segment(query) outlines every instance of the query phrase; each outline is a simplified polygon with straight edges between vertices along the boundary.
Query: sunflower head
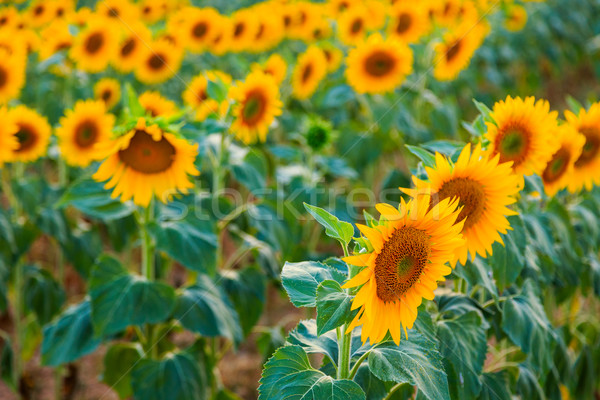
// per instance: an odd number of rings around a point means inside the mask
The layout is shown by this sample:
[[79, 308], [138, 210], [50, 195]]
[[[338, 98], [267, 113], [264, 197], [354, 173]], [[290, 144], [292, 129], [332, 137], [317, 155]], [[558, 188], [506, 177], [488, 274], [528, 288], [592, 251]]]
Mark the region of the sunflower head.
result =
[[120, 84], [116, 79], [108, 78], [103, 78], [97, 82], [94, 86], [94, 95], [95, 99], [103, 101], [107, 109], [111, 109], [120, 101], [121, 97], [121, 88]]
[[569, 111], [565, 111], [565, 116], [569, 124], [585, 137], [585, 141], [580, 155], [575, 161], [568, 188], [570, 192], [575, 192], [582, 189], [591, 190], [593, 186], [600, 184], [600, 153], [600, 102], [594, 104], [587, 110], [581, 109], [577, 115]]
[[155, 91], [147, 91], [139, 96], [139, 100], [140, 104], [148, 114], [152, 117], [160, 117], [158, 116], [168, 117], [173, 115], [177, 113], [177, 108], [176, 104], [172, 101], [162, 96], [159, 92]]
[[319, 84], [325, 76], [327, 72], [327, 62], [323, 51], [315, 45], [311, 45], [304, 53], [299, 56], [298, 61], [292, 73], [292, 84], [294, 97], [301, 99], [307, 99], [315, 92]]
[[128, 25], [128, 29], [123, 36], [115, 53], [112, 62], [116, 69], [124, 73], [130, 72], [136, 67], [139, 62], [140, 58], [144, 53], [145, 44], [150, 42], [152, 36], [150, 31], [144, 24], [137, 22]]
[[20, 96], [20, 92], [25, 83], [25, 71], [26, 67], [25, 58], [18, 55], [12, 54], [0, 47], [0, 105]]
[[526, 9], [522, 6], [517, 4], [511, 4], [506, 11], [505, 24], [506, 29], [513, 32], [522, 30], [526, 24], [527, 20], [527, 13]]
[[107, 23], [106, 18], [94, 17], [88, 24], [76, 37], [73, 45], [69, 52], [70, 56], [76, 63], [79, 68], [88, 72], [99, 72], [105, 69], [116, 53], [118, 46], [119, 31], [115, 27], [114, 23]]
[[309, 122], [308, 127], [305, 133], [306, 143], [315, 151], [319, 151], [325, 147], [331, 142], [333, 134], [332, 127], [330, 123], [326, 121], [319, 118], [311, 118]]
[[342, 14], [338, 21], [337, 33], [341, 42], [347, 45], [355, 45], [363, 40], [368, 28], [368, 17], [367, 10], [361, 6], [353, 6], [342, 13]]
[[15, 134], [14, 134], [18, 142], [18, 147], [14, 149], [12, 158], [14, 161], [29, 162], [35, 161], [46, 154], [51, 134], [51, 128], [46, 119], [34, 110], [22, 105], [9, 110], [7, 117], [8, 120], [18, 128]]
[[9, 115], [7, 109], [3, 107], [0, 107], [0, 120], [4, 122], [0, 126], [0, 169], [4, 163], [12, 161], [15, 152], [19, 146], [19, 142], [16, 135], [19, 127], [9, 119]]
[[391, 14], [391, 20], [388, 26], [388, 35], [399, 39], [409, 43], [415, 42], [428, 32], [430, 28], [430, 20], [422, 7], [413, 7], [407, 3], [400, 2], [400, 3], [394, 5]]
[[228, 107], [228, 101], [223, 101], [220, 105], [217, 99], [210, 98], [208, 91], [208, 81], [219, 82], [228, 87], [232, 81], [231, 76], [221, 71], [215, 70], [211, 70], [200, 74], [193, 78], [182, 96], [185, 104], [195, 110], [197, 120], [202, 121], [212, 114], [216, 114], [225, 115]]
[[152, 42], [149, 46], [145, 46], [139, 62], [135, 70], [135, 76], [141, 82], [147, 84], [156, 84], [164, 82], [174, 76], [180, 68], [183, 55], [183, 49], [176, 44], [178, 43], [173, 43], [166, 38], [161, 38]]
[[544, 190], [548, 196], [553, 196], [561, 189], [565, 188], [569, 182], [573, 181], [572, 176], [576, 160], [578, 160], [582, 152], [586, 140], [585, 136], [580, 133], [572, 126], [568, 124], [563, 124], [558, 127], [556, 131], [553, 135], [554, 140], [558, 143], [558, 147], [548, 162], [540, 176], [544, 184]]

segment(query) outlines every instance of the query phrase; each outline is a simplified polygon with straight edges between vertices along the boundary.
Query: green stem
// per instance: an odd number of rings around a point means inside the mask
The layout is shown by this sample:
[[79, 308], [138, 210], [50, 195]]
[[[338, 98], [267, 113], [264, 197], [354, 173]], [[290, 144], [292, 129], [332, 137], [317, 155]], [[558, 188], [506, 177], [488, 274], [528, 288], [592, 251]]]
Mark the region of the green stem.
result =
[[390, 390], [386, 396], [383, 400], [389, 400], [391, 399], [393, 394], [399, 390], [403, 385], [407, 385], [407, 383], [398, 383], [390, 389]]
[[22, 312], [23, 308], [22, 302], [23, 276], [23, 268], [20, 261], [15, 264], [14, 290], [15, 294], [14, 315], [15, 337], [14, 350], [14, 380], [16, 388], [18, 389], [23, 367], [22, 354], [22, 349], [24, 341], [23, 318]]
[[[219, 196], [220, 193], [224, 186], [224, 179], [223, 168], [225, 160], [226, 144], [226, 134], [223, 132], [221, 136], [219, 152], [216, 164], [213, 167], [213, 196]], [[223, 263], [222, 244], [222, 233], [226, 226], [227, 222], [223, 223], [217, 223], [217, 232], [216, 265], [219, 270]]]
[[[338, 328], [338, 345], [339, 349], [338, 362], [338, 366], [337, 375], [338, 379], [348, 379], [350, 376], [350, 363], [351, 341], [351, 333], [347, 334], [348, 324], [344, 324], [341, 333]], [[341, 243], [346, 258], [349, 254], [348, 247], [348, 243]], [[353, 277], [352, 276], [351, 269], [349, 273], [349, 278]]]
[[[149, 224], [153, 221], [154, 216], [153, 214], [154, 204], [152, 200], [149, 205], [145, 209], [143, 219], [141, 222], [140, 227], [142, 242], [142, 263], [141, 268], [143, 276], [149, 281], [154, 281], [156, 278], [155, 274], [154, 251], [154, 246], [150, 235], [148, 229]], [[146, 334], [147, 350], [151, 359], [156, 359], [158, 355], [158, 348], [154, 340], [154, 325], [150, 324], [146, 324]]]
[[363, 362], [368, 356], [370, 354], [371, 350], [368, 350], [359, 358], [350, 372], [349, 379], [354, 379], [359, 369]]

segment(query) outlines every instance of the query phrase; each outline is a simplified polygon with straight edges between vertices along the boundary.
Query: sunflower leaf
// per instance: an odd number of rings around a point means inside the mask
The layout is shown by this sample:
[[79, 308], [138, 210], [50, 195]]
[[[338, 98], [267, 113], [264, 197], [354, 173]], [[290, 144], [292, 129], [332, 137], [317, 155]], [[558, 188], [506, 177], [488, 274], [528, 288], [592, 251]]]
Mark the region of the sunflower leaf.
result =
[[491, 118], [492, 110], [483, 103], [480, 102], [474, 99], [473, 98], [473, 102], [479, 111], [483, 118], [484, 122], [487, 122], [492, 123], [495, 125], [496, 123], [492, 117]]
[[319, 262], [305, 261], [306, 262], [292, 263], [286, 262], [283, 268], [281, 275], [282, 283], [292, 303], [297, 307], [316, 307], [317, 289], [320, 283], [326, 280], [334, 280], [341, 284], [346, 280], [346, 276], [335, 269]]
[[351, 223], [341, 221], [335, 216], [321, 208], [310, 205], [306, 203], [303, 203], [306, 209], [326, 230], [327, 237], [328, 236], [335, 239], [346, 245], [350, 242], [354, 234], [354, 229]]
[[408, 150], [422, 161], [423, 165], [431, 168], [435, 167], [435, 156], [430, 152], [417, 146], [405, 145]]
[[351, 303], [352, 299], [344, 289], [343, 290], [338, 282], [331, 280], [326, 280], [319, 284], [316, 293], [317, 323], [317, 334], [320, 335], [344, 324], [348, 316], [351, 312]]

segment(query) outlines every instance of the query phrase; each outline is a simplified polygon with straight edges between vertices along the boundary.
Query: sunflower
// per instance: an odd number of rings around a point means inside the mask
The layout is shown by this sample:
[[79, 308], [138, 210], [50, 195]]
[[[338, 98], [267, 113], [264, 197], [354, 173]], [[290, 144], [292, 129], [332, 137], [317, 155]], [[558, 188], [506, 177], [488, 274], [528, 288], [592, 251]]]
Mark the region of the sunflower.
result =
[[257, 26], [255, 36], [250, 49], [254, 52], [264, 52], [274, 47], [282, 41], [285, 32], [282, 19], [278, 14], [280, 9], [269, 2], [255, 5], [252, 9], [257, 17]]
[[557, 148], [557, 144], [550, 133], [556, 131], [557, 121], [557, 112], [550, 112], [549, 102], [542, 100], [535, 101], [534, 97], [528, 97], [524, 100], [518, 97], [513, 99], [509, 95], [506, 100], [496, 103], [490, 116], [493, 122], [487, 122], [487, 132], [485, 136], [489, 142], [488, 151], [494, 156], [499, 153], [501, 163], [512, 161], [515, 173], [521, 175], [540, 174]]
[[180, 31], [181, 37], [187, 48], [194, 53], [199, 53], [205, 50], [207, 46], [211, 43], [215, 35], [219, 32], [216, 24], [219, 20], [220, 15], [218, 11], [209, 7], [204, 8], [188, 7]]
[[167, 5], [165, 0], [143, 0], [138, 3], [139, 11], [140, 16], [143, 21], [149, 24], [152, 24], [157, 22], [164, 17]]
[[480, 46], [485, 38], [489, 29], [485, 23], [467, 23], [463, 24], [454, 30], [448, 32], [443, 36], [443, 41], [435, 46], [434, 70], [433, 74], [436, 79], [441, 81], [452, 80], [456, 78], [460, 72], [468, 66], [473, 55]]
[[230, 18], [230, 27], [231, 31], [229, 35], [230, 40], [229, 45], [229, 49], [234, 52], [239, 52], [244, 51], [250, 48], [258, 30], [257, 19], [251, 11], [247, 9], [243, 9], [234, 13]]
[[26, 12], [25, 16], [27, 25], [35, 28], [40, 27], [46, 24], [52, 20], [54, 16], [54, 8], [56, 5], [56, 3], [48, 1], [41, 0], [37, 0], [32, 2]]
[[320, 83], [327, 74], [327, 61], [323, 52], [319, 47], [312, 45], [304, 53], [300, 55], [292, 74], [292, 84], [294, 97], [301, 99], [307, 99], [314, 93]]
[[337, 30], [338, 36], [341, 42], [347, 45], [355, 45], [360, 42], [363, 41], [367, 31], [368, 18], [367, 11], [364, 7], [358, 6], [354, 6], [343, 12], [338, 21]]
[[457, 208], [457, 201], [443, 200], [430, 209], [430, 196], [423, 195], [406, 203], [403, 199], [399, 209], [387, 204], [378, 204], [377, 209], [382, 214], [378, 225], [372, 228], [359, 224], [357, 226], [364, 236], [368, 239], [373, 250], [369, 253], [365, 253], [344, 258], [344, 261], [352, 265], [365, 267], [342, 287], [349, 288], [361, 286], [352, 303], [352, 309], [359, 309], [357, 315], [347, 329], [347, 334], [357, 326], [362, 325], [362, 339], [363, 343], [369, 339], [372, 344], [382, 341], [389, 330], [394, 343], [399, 344], [401, 337], [401, 329], [411, 329], [417, 317], [417, 309], [423, 298], [433, 300], [438, 281], [443, 281], [445, 276], [451, 273], [452, 269], [445, 264], [455, 256], [455, 252], [464, 242], [461, 232], [464, 221], [456, 222], [459, 215]]
[[59, 141], [59, 145], [62, 156], [69, 165], [85, 167], [89, 165], [92, 161], [100, 160], [102, 157], [95, 146], [98, 143], [102, 143], [110, 139], [115, 119], [113, 115], [107, 113], [104, 103], [99, 100], [81, 100], [76, 103], [73, 109], [66, 111], [65, 116], [60, 119], [60, 126], [56, 131], [56, 135]]
[[120, 197], [121, 202], [132, 200], [136, 204], [142, 206], [148, 206], [154, 195], [164, 202], [170, 201], [176, 192], [186, 193], [195, 185], [189, 180], [188, 175], [198, 176], [199, 172], [193, 164], [198, 152], [197, 145], [193, 145], [171, 133], [162, 131], [157, 125], [147, 125], [144, 118], [140, 118], [133, 130], [100, 146], [107, 156], [106, 160], [102, 163], [93, 177], [98, 182], [108, 181], [105, 186], [106, 190], [113, 187], [112, 198]]
[[110, 78], [103, 78], [97, 82], [94, 86], [94, 98], [98, 99], [103, 101], [105, 105], [107, 110], [112, 108], [120, 101], [121, 97], [121, 88], [120, 84], [117, 80]]
[[55, 18], [60, 19], [64, 18], [74, 12], [75, 8], [75, 4], [74, 0], [54, 0], [54, 14]]
[[68, 25], [65, 20], [58, 20], [48, 25], [41, 33], [42, 40], [39, 52], [39, 56], [40, 60], [46, 60], [51, 56], [61, 51], [70, 49], [73, 43], [73, 37], [70, 32]]
[[121, 22], [130, 23], [139, 20], [139, 11], [137, 6], [127, 0], [103, 0], [96, 3], [96, 13], [116, 22]]
[[125, 73], [131, 72], [137, 66], [147, 44], [151, 42], [152, 36], [150, 31], [144, 24], [137, 22], [128, 25], [123, 40], [121, 41], [117, 50], [114, 54], [113, 64], [118, 71]]
[[343, 57], [343, 52], [339, 49], [330, 43], [326, 43], [322, 44], [321, 47], [327, 63], [327, 71], [331, 73], [337, 71], [342, 63]]
[[568, 183], [573, 182], [572, 176], [575, 162], [581, 155], [586, 140], [585, 136], [581, 134], [570, 124], [564, 124], [559, 126], [553, 135], [554, 140], [558, 143], [558, 149], [552, 156], [541, 175], [545, 191], [548, 196], [553, 196], [560, 190], [566, 187]]
[[226, 101], [221, 106], [216, 100], [209, 97], [207, 90], [208, 80], [216, 82], [218, 80], [228, 86], [231, 84], [232, 80], [231, 76], [220, 71], [207, 71], [194, 77], [182, 95], [185, 104], [193, 108], [196, 112], [195, 118], [199, 121], [205, 120], [209, 115], [221, 112], [227, 105]]
[[231, 130], [239, 140], [247, 144], [252, 143], [258, 140], [265, 142], [269, 127], [276, 117], [281, 114], [282, 103], [280, 99], [279, 88], [273, 77], [260, 71], [254, 71], [247, 76], [245, 81], [230, 89], [230, 96], [235, 102], [233, 109], [234, 122], [231, 125]]
[[155, 41], [147, 47], [145, 46], [143, 54], [140, 61], [135, 70], [136, 78], [141, 82], [147, 84], [155, 84], [164, 82], [174, 76], [180, 68], [183, 55], [183, 50], [176, 45], [174, 45], [164, 38]]
[[527, 22], [527, 13], [526, 9], [522, 6], [517, 4], [511, 4], [506, 11], [506, 18], [504, 24], [507, 30], [514, 32], [523, 29]]
[[389, 5], [387, 1], [377, 0], [364, 0], [364, 8], [366, 11], [367, 19], [366, 23], [369, 30], [378, 30], [385, 25], [387, 15], [389, 15]]
[[328, 1], [329, 13], [334, 17], [338, 17], [344, 12], [348, 9], [354, 4], [354, 0], [330, 0]]
[[285, 79], [287, 70], [287, 65], [284, 59], [280, 55], [275, 53], [271, 55], [263, 65], [258, 64], [254, 63], [251, 70], [259, 70], [263, 72], [268, 75], [272, 76], [277, 84], [280, 85], [283, 80]]
[[31, 162], [36, 160], [45, 155], [51, 134], [51, 128], [46, 119], [34, 110], [22, 105], [20, 105], [8, 111], [7, 119], [18, 128], [15, 134], [18, 141], [18, 147], [14, 150], [12, 158], [14, 161]]
[[78, 67], [83, 70], [89, 72], [99, 72], [105, 69], [116, 52], [118, 44], [118, 32], [114, 29], [112, 24], [106, 24], [106, 18], [96, 18], [91, 21], [87, 28], [82, 31], [78, 34], [70, 51], [71, 58], [76, 61]]
[[5, 29], [14, 28], [19, 20], [20, 16], [18, 10], [13, 6], [7, 6], [0, 9], [0, 29]]
[[397, 40], [390, 38], [384, 40], [379, 34], [373, 34], [364, 42], [350, 51], [347, 60], [346, 76], [349, 84], [359, 93], [383, 93], [392, 91], [398, 86], [402, 84], [405, 79], [412, 71], [413, 56], [412, 51], [407, 45]]
[[148, 114], [152, 117], [164, 116], [166, 117], [171, 116], [177, 113], [177, 108], [176, 104], [172, 101], [162, 96], [159, 92], [155, 91], [147, 91], [139, 96], [139, 102], [146, 112]]
[[392, 8], [391, 18], [387, 28], [388, 36], [397, 38], [407, 43], [412, 43], [416, 42], [430, 30], [430, 20], [422, 7], [415, 7], [405, 3], [399, 3]]
[[448, 159], [436, 152], [436, 164], [434, 168], [426, 167], [428, 182], [412, 177], [416, 189], [401, 189], [412, 197], [424, 193], [432, 195], [432, 204], [447, 199], [457, 198], [462, 209], [457, 220], [465, 223], [462, 232], [466, 241], [456, 252], [457, 258], [464, 266], [469, 254], [473, 260], [477, 254], [485, 258], [487, 253], [492, 254], [492, 244], [497, 241], [503, 243], [499, 233], [506, 234], [510, 226], [506, 216], [517, 214], [506, 206], [516, 202], [515, 197], [519, 191], [520, 177], [513, 173], [510, 162], [501, 163], [498, 155], [491, 158], [483, 153], [479, 143], [471, 152], [471, 145], [467, 144], [461, 152], [456, 164], [452, 164]]
[[569, 124], [575, 128], [578, 132], [584, 136], [586, 140], [581, 154], [574, 164], [574, 169], [569, 179], [568, 190], [573, 193], [580, 190], [585, 187], [588, 191], [592, 189], [592, 185], [600, 185], [600, 103], [595, 103], [588, 110], [580, 109], [578, 116], [569, 111], [565, 111], [565, 116]]
[[70, 13], [67, 17], [67, 21], [71, 24], [75, 25], [80, 28], [85, 26], [89, 20], [93, 18], [94, 16], [93, 12], [90, 8], [86, 7], [82, 7]]
[[305, 1], [300, 1], [290, 4], [291, 10], [291, 23], [287, 25], [284, 19], [284, 25], [288, 35], [291, 38], [306, 41], [313, 40], [315, 28], [322, 27], [323, 19], [323, 13], [320, 5]]
[[0, 48], [0, 104], [6, 103], [10, 100], [19, 97], [20, 92], [25, 82], [25, 70], [26, 66], [25, 62], [25, 58], [15, 55], [11, 55], [4, 49]]
[[8, 116], [8, 112], [6, 108], [0, 106], [0, 120], [4, 122], [0, 126], [0, 169], [4, 163], [11, 161], [14, 153], [19, 146], [19, 142], [15, 134], [18, 129], [16, 125], [9, 120]]

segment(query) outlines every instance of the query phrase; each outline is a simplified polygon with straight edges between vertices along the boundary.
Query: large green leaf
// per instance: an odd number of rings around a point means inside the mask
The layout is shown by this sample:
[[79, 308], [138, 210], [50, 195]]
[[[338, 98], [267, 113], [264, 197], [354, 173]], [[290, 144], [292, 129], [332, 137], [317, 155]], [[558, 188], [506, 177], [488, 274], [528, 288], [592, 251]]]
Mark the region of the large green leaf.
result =
[[260, 268], [256, 266], [251, 266], [242, 270], [230, 271], [224, 271], [221, 273], [222, 279], [221, 283], [236, 309], [244, 335], [247, 336], [258, 321], [262, 314], [265, 301], [266, 279]]
[[481, 393], [478, 399], [481, 400], [512, 400], [512, 397], [508, 380], [508, 375], [505, 370], [500, 372], [492, 373], [486, 373], [482, 374], [482, 386]]
[[261, 196], [261, 192], [266, 186], [266, 179], [267, 167], [263, 156], [259, 153], [249, 147], [239, 147], [235, 145], [231, 145], [229, 149], [230, 153], [230, 161], [232, 168], [232, 173], [235, 179], [251, 191], [257, 195]]
[[91, 279], [89, 284], [92, 309], [92, 315], [95, 331], [98, 335], [108, 335], [120, 332], [130, 325], [142, 325], [146, 323], [158, 323], [164, 321], [170, 316], [175, 304], [175, 293], [173, 288], [165, 283], [149, 281], [143, 277], [131, 274], [115, 259], [107, 256], [101, 256], [93, 270]]
[[333, 268], [319, 262], [305, 261], [304, 262], [292, 263], [286, 262], [283, 268], [281, 275], [282, 283], [292, 303], [297, 307], [316, 307], [316, 295], [317, 289], [320, 283], [326, 280], [334, 280], [341, 284], [346, 280], [346, 276]]
[[87, 299], [78, 304], [70, 307], [51, 323], [45, 326], [43, 330], [43, 338], [41, 350], [42, 356], [42, 361], [44, 365], [56, 366], [65, 363], [71, 362], [95, 350], [101, 342], [100, 338], [95, 337], [91, 317], [91, 309], [89, 300]]
[[315, 320], [311, 319], [300, 322], [295, 329], [290, 332], [287, 341], [292, 344], [302, 346], [307, 353], [318, 353], [326, 355], [332, 363], [337, 364], [338, 358], [338, 348], [336, 332], [332, 331], [326, 333], [322, 335], [317, 335], [317, 325]]
[[335, 216], [321, 208], [304, 203], [304, 206], [309, 213], [326, 229], [326, 235], [337, 240], [346, 245], [350, 242], [354, 234], [354, 229], [351, 223], [341, 221]]
[[102, 382], [106, 384], [119, 395], [121, 399], [129, 398], [132, 394], [131, 379], [131, 372], [139, 361], [143, 358], [144, 354], [140, 344], [136, 343], [116, 343], [109, 348], [104, 357], [104, 371], [102, 377]]
[[18, 268], [23, 268], [24, 288], [24, 301], [26, 309], [31, 310], [35, 313], [40, 324], [43, 325], [50, 321], [59, 311], [65, 300], [65, 292], [58, 282], [52, 276], [48, 271], [33, 265], [27, 265], [25, 266], [18, 266]]
[[435, 165], [435, 156], [429, 151], [416, 146], [409, 145], [405, 145], [408, 150], [422, 161], [424, 166], [433, 168]]
[[340, 285], [337, 281], [331, 280], [325, 280], [319, 284], [316, 291], [317, 325], [317, 334], [320, 335], [331, 330], [343, 325], [350, 314], [352, 298], [348, 294]]
[[135, 400], [204, 400], [208, 398], [207, 391], [208, 385], [198, 368], [198, 363], [191, 357], [184, 353], [173, 354], [171, 353], [161, 360], [142, 359], [134, 368], [131, 375], [131, 383]]
[[383, 381], [393, 381], [399, 383], [409, 383], [417, 386], [418, 390], [430, 400], [446, 400], [450, 398], [447, 376], [442, 363], [442, 358], [435, 343], [415, 332], [409, 335], [408, 339], [402, 340], [399, 346], [392, 342], [385, 342], [373, 348], [368, 357], [369, 366], [372, 373]]
[[465, 279], [470, 286], [470, 287], [474, 287], [475, 285], [479, 285], [487, 291], [494, 299], [498, 299], [498, 290], [494, 281], [491, 275], [491, 268], [486, 261], [480, 257], [476, 257], [475, 260], [467, 262], [466, 266], [458, 265], [457, 266], [453, 273]]
[[502, 236], [504, 246], [499, 243], [494, 243], [492, 247], [493, 254], [489, 259], [489, 263], [492, 268], [495, 280], [501, 291], [506, 287], [514, 283], [521, 272], [525, 264], [524, 254], [527, 241], [524, 227], [522, 219], [518, 216], [512, 216], [508, 218], [513, 230]]
[[356, 400], [365, 399], [365, 394], [358, 384], [349, 380], [336, 380], [320, 371], [313, 369], [303, 348], [299, 346], [292, 345], [280, 348], [265, 365], [259, 388], [259, 400], [300, 400], [317, 399], [340, 400]]

